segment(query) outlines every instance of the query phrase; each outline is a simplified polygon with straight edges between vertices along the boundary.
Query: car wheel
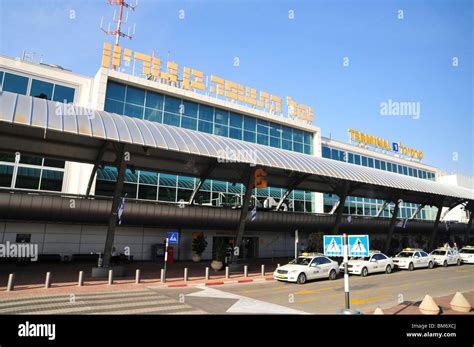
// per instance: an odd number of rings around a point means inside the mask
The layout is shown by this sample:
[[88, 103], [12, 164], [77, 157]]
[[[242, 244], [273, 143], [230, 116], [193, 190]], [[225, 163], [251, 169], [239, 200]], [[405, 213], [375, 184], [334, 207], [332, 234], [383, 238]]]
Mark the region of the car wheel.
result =
[[448, 264], [446, 259], [443, 263], [443, 267], [447, 267], [448, 265]]
[[[434, 267], [434, 263], [430, 261], [428, 265], [429, 269], [433, 269]], [[447, 267], [447, 262], [446, 265]]]
[[413, 271], [414, 269], [414, 264], [412, 263], [410, 263], [408, 269], [410, 270], [408, 271]]
[[306, 281], [307, 279], [305, 274], [304, 273], [300, 273], [298, 276], [297, 281], [298, 284], [302, 284], [306, 283]]
[[366, 277], [368, 274], [368, 269], [365, 267], [364, 267], [361, 272], [362, 277]]
[[392, 267], [389, 265], [387, 265], [385, 272], [386, 274], [390, 274], [392, 271]]
[[330, 271], [329, 275], [329, 279], [331, 280], [335, 280], [337, 276], [337, 274], [335, 270], [334, 269]]
[[461, 259], [459, 259], [458, 258], [457, 263], [458, 266], [462, 265]]

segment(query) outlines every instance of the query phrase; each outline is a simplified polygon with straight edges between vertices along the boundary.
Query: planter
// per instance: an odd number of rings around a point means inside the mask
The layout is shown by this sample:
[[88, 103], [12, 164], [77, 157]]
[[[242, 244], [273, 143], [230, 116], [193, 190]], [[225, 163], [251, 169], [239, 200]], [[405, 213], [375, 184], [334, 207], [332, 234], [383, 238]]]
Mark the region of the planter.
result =
[[223, 262], [221, 261], [213, 260], [211, 263], [211, 267], [215, 272], [220, 271], [223, 267]]
[[202, 261], [201, 260], [201, 255], [195, 254], [193, 254], [192, 257], [192, 261], [197, 263], [198, 262]]

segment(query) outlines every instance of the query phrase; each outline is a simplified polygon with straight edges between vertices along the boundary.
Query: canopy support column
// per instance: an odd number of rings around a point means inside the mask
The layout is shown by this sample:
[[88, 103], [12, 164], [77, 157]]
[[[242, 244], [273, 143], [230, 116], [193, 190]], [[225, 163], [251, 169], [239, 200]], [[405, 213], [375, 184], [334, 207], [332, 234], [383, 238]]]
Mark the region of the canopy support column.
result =
[[107, 147], [108, 143], [106, 140], [99, 150], [96, 158], [95, 159], [93, 169], [90, 176], [87, 187], [86, 194], [87, 198], [90, 194], [90, 193], [94, 179], [101, 161], [102, 161], [103, 156]]
[[337, 210], [335, 222], [333, 230], [333, 234], [336, 235], [339, 233], [340, 223], [341, 225], [342, 214], [343, 212], [346, 199], [349, 193], [350, 187], [350, 183], [346, 182], [340, 192], [335, 194], [338, 194], [340, 198], [339, 200], [339, 204], [337, 208]]
[[124, 179], [126, 170], [125, 149], [125, 144], [119, 144], [117, 150], [117, 159], [116, 163], [118, 171], [117, 179], [114, 191], [111, 210], [108, 225], [106, 240], [104, 249], [103, 264], [104, 267], [108, 267], [110, 263], [110, 259], [113, 245], [114, 241], [115, 231], [118, 219], [118, 210], [121, 198], [121, 196], [124, 184]]
[[212, 172], [216, 166], [216, 163], [212, 163], [203, 173], [200, 178], [196, 186], [193, 191], [191, 196], [188, 202], [189, 205], [192, 205], [194, 202], [196, 195], [199, 191], [205, 181], [209, 176]]
[[245, 230], [245, 225], [251, 198], [255, 182], [255, 176], [254, 178], [256, 167], [250, 167], [247, 171], [245, 177], [245, 192], [242, 203], [238, 225], [236, 235], [234, 247], [239, 247], [239, 255], [244, 232]]
[[411, 220], [415, 218], [418, 214], [425, 206], [426, 205], [422, 204], [417, 207], [417, 208], [410, 217], [409, 219]]
[[377, 213], [376, 217], [380, 217], [387, 206], [390, 202], [389, 200], [385, 200], [383, 204]]
[[437, 241], [438, 233], [438, 229], [441, 217], [443, 205], [442, 200], [444, 199], [441, 199], [437, 206], [438, 209], [433, 229], [430, 240], [430, 249], [434, 249], [435, 246]]
[[466, 231], [464, 238], [464, 246], [467, 245], [470, 239], [470, 232], [472, 225], [474, 214], [474, 212], [472, 211], [470, 211], [470, 215], [469, 220], [467, 224]]
[[294, 179], [290, 184], [288, 188], [278, 203], [275, 209], [275, 211], [279, 211], [282, 205], [292, 191], [307, 178], [311, 175], [306, 174], [304, 175], [302, 175]]
[[395, 203], [394, 209], [392, 213], [392, 217], [391, 218], [387, 235], [384, 249], [384, 253], [388, 253], [390, 249], [391, 243], [392, 238], [397, 219], [398, 212], [400, 207], [401, 200], [397, 199]]

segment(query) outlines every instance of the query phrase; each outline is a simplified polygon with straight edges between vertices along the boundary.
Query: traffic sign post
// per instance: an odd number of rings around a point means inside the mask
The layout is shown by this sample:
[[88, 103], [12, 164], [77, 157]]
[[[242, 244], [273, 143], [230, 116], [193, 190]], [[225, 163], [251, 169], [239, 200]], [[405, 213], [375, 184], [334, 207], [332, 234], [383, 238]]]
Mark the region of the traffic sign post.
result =
[[299, 242], [298, 231], [296, 228], [295, 233], [295, 259], [298, 259], [298, 244]]
[[349, 284], [348, 263], [348, 248], [347, 235], [343, 233], [343, 251], [344, 273], [344, 280], [345, 302], [345, 310], [346, 312], [350, 311], [350, 301]]
[[168, 236], [169, 244], [178, 244], [179, 242], [179, 236], [178, 231], [174, 231], [172, 232], [168, 232]]
[[164, 266], [163, 271], [163, 281], [165, 284], [166, 280], [166, 274], [167, 266], [168, 250], [169, 240], [170, 239], [166, 238], [165, 249]]

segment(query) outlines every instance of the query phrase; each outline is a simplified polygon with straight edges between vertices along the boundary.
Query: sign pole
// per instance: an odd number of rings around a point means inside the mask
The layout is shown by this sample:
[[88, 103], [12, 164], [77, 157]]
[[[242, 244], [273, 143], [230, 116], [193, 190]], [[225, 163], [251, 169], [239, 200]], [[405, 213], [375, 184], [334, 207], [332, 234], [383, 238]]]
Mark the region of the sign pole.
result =
[[164, 282], [166, 282], [166, 273], [167, 267], [168, 251], [168, 247], [169, 239], [168, 237], [166, 238], [165, 249], [164, 266], [164, 272], [163, 279], [164, 277]]
[[298, 245], [299, 241], [298, 234], [298, 229], [296, 229], [295, 232], [295, 259], [299, 258], [298, 257]]
[[347, 234], [343, 233], [343, 251], [344, 271], [344, 281], [345, 301], [345, 310], [349, 310], [350, 308], [350, 303], [349, 284], [348, 263], [348, 249]]

